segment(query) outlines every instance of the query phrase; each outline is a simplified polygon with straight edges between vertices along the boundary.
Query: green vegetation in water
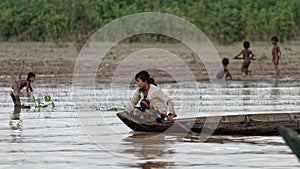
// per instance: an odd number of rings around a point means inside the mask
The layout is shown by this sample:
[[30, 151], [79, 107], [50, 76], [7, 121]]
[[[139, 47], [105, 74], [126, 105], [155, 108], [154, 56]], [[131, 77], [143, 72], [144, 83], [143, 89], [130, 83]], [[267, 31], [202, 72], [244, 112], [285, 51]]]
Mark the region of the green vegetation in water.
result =
[[115, 53], [111, 52], [109, 52], [105, 57], [104, 59], [109, 60], [116, 60], [118, 57]]
[[257, 58], [256, 56], [257, 60], [262, 61], [269, 60], [269, 57], [266, 55], [262, 55], [258, 57]]
[[114, 107], [107, 110], [108, 111], [121, 111], [125, 109], [122, 108]]
[[44, 99], [46, 102], [50, 102], [51, 100], [51, 96], [45, 96]]
[[41, 99], [35, 99], [33, 96], [33, 100], [35, 104], [35, 107], [39, 108], [43, 107], [42, 108], [44, 107], [48, 107], [50, 104], [52, 107], [56, 107], [55, 106], [54, 102], [51, 101], [51, 96], [44, 96], [44, 101], [46, 102], [42, 102]]
[[198, 56], [192, 53], [191, 56], [192, 59], [192, 63], [196, 63], [198, 60], [199, 59]]

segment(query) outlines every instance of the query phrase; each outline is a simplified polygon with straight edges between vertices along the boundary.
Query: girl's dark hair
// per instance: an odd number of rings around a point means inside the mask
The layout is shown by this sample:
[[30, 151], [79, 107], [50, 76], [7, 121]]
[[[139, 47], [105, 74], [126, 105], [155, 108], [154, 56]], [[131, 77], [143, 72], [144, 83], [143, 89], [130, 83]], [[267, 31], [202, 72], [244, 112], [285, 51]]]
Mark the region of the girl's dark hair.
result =
[[29, 72], [27, 78], [28, 81], [31, 77], [35, 77], [36, 76], [35, 73], [31, 72]]
[[145, 72], [144, 70], [139, 72], [135, 75], [135, 79], [136, 81], [139, 77], [143, 82], [147, 82], [148, 84], [152, 84], [156, 86], [158, 85], [156, 84], [154, 79], [151, 77], [150, 78], [150, 74], [146, 71]]
[[244, 48], [250, 48], [250, 42], [249, 41], [245, 41], [243, 44]]
[[274, 36], [270, 39], [273, 41], [278, 42], [278, 37], [276, 36]]

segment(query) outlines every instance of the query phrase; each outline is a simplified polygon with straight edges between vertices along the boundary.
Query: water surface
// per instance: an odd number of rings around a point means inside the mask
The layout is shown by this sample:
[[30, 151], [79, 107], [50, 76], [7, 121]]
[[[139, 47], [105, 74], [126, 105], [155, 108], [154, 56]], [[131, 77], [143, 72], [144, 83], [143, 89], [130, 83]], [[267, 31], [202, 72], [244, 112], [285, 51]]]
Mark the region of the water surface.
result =
[[[198, 168], [224, 168], [228, 169], [249, 168], [288, 169], [299, 168], [299, 162], [280, 136], [264, 137], [252, 137], [214, 136], [205, 142], [199, 142], [199, 136], [176, 134], [162, 134], [133, 132], [116, 117], [117, 111], [107, 111], [112, 108], [124, 108], [127, 102], [135, 91], [134, 87], [127, 87], [107, 84], [96, 86], [95, 90], [83, 88], [84, 92], [78, 97], [73, 95], [72, 86], [68, 85], [43, 86], [36, 85], [33, 95], [37, 98], [42, 98], [46, 95], [50, 95], [55, 105], [42, 108], [35, 108], [33, 102], [24, 96], [23, 103], [31, 105], [30, 109], [15, 110], [9, 96], [10, 88], [6, 86], [0, 87], [0, 168]], [[300, 107], [300, 86], [298, 81], [275, 80], [258, 82], [252, 81], [233, 81], [220, 85], [214, 85], [205, 82], [194, 84], [183, 83], [179, 84], [164, 84], [159, 86], [173, 98], [179, 117], [188, 117], [227, 114], [298, 112]]]

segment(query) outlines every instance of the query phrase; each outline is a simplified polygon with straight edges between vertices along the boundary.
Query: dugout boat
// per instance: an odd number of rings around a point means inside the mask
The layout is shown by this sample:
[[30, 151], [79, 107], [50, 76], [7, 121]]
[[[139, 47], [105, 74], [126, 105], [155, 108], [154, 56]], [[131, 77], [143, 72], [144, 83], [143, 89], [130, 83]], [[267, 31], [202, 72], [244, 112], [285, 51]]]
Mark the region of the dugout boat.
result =
[[177, 133], [187, 132], [196, 133], [211, 133], [213, 130], [213, 135], [232, 135], [255, 136], [268, 136], [279, 135], [278, 127], [288, 127], [300, 132], [300, 113], [281, 113], [259, 114], [232, 115], [220, 116], [216, 116], [175, 119], [173, 122], [168, 121], [164, 121], [160, 123], [147, 122], [129, 113], [125, 112], [121, 112], [116, 114], [126, 125], [134, 131], [145, 132], [156, 132], [160, 133], [164, 132]]

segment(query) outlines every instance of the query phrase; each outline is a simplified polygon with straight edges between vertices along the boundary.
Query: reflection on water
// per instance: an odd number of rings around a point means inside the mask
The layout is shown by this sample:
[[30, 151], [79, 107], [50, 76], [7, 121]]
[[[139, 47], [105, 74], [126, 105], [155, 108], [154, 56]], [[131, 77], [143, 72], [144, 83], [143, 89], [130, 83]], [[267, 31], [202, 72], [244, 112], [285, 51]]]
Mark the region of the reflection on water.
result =
[[[159, 162], [155, 162], [147, 161], [147, 162], [139, 164], [135, 167], [137, 167], [144, 169], [160, 168], [164, 168], [173, 166], [176, 164], [173, 162], [161, 162], [163, 161]], [[132, 166], [134, 167], [136, 166]]]
[[14, 110], [12, 114], [11, 120], [9, 121], [9, 125], [11, 129], [11, 133], [12, 141], [10, 142], [17, 143], [21, 143], [22, 141], [22, 120], [20, 120], [20, 116], [21, 108], [20, 106], [14, 106]]
[[[91, 91], [84, 94], [76, 102], [72, 99], [72, 92], [69, 86], [62, 85], [49, 87], [37, 86], [34, 94], [36, 98], [40, 96], [50, 95], [55, 105], [55, 109], [48, 107], [38, 110], [33, 107], [28, 110], [14, 108], [8, 96], [10, 89], [6, 87], [0, 87], [0, 168], [198, 168], [241, 168], [246, 169], [259, 168], [263, 169], [272, 168], [288, 169], [299, 168], [299, 163], [297, 159], [285, 144], [281, 137], [248, 137], [214, 136], [202, 143], [200, 135], [192, 135], [145, 133], [133, 132], [117, 118], [114, 111], [105, 111], [114, 107], [122, 108], [136, 90], [134, 89], [122, 90], [117, 88], [111, 89], [109, 85], [97, 86], [95, 91]], [[300, 110], [300, 86], [298, 81], [291, 81], [287, 82], [279, 80], [258, 82], [248, 81], [230, 81], [225, 86], [210, 90], [209, 83], [198, 83], [199, 90], [195, 90], [189, 84], [163, 84], [159, 86], [174, 99], [180, 117], [192, 117], [195, 115], [185, 110], [186, 107], [197, 110], [201, 116], [210, 109], [211, 114], [220, 112], [224, 114], [294, 112]], [[87, 114], [91, 111], [89, 118], [94, 119], [91, 126], [83, 126], [82, 119], [78, 118], [80, 113]], [[94, 134], [101, 139], [101, 143], [95, 143], [92, 136], [87, 134], [88, 127], [97, 129]], [[115, 97], [111, 97], [111, 92], [116, 92]], [[178, 86], [174, 91], [174, 86]]]
[[281, 96], [280, 95], [280, 91], [278, 83], [279, 83], [277, 78], [275, 79], [274, 80], [273, 85], [271, 90], [271, 94], [272, 98], [273, 99], [275, 103], [277, 103]]
[[250, 98], [251, 100], [251, 95], [249, 83], [248, 81], [241, 82], [243, 83], [242, 89], [243, 87], [242, 91], [242, 95], [244, 96], [242, 100], [243, 100], [243, 103], [242, 103], [244, 106], [243, 105], [244, 109], [243, 111], [251, 111], [251, 109], [249, 109], [249, 106], [247, 106], [249, 102]]
[[[221, 163], [232, 163], [227, 167], [248, 168], [264, 168], [264, 165], [271, 166], [278, 166], [278, 163], [270, 159], [274, 165], [270, 165], [270, 163], [261, 161], [256, 165], [245, 162], [256, 156], [262, 156], [253, 159], [259, 160], [259, 158], [268, 158], [269, 155], [276, 159], [278, 154], [280, 159], [284, 154], [295, 161], [297, 161], [288, 149], [283, 141], [280, 137], [263, 137], [255, 136], [257, 137], [217, 136], [212, 136], [204, 143], [200, 141], [199, 135], [187, 134], [188, 135], [178, 134], [167, 135], [158, 133], [151, 133], [133, 132], [131, 135], [121, 140], [122, 148], [120, 153], [126, 156], [131, 155], [135, 155], [133, 156], [139, 160], [134, 164], [130, 163], [122, 163], [121, 165], [130, 168], [167, 168], [176, 166], [180, 166], [186, 168], [205, 168], [209, 166], [213, 166], [216, 168], [225, 167], [227, 166]], [[294, 165], [285, 165], [280, 162], [282, 168], [292, 168], [297, 167], [297, 163]], [[240, 160], [246, 158], [246, 161]]]
[[172, 147], [176, 142], [180, 141], [180, 137], [176, 136], [168, 136], [163, 134], [153, 133], [134, 132], [134, 134], [122, 140], [125, 147], [125, 148], [122, 153], [128, 153], [133, 154], [137, 157], [143, 159], [155, 158], [167, 156], [174, 153], [174, 149]]

